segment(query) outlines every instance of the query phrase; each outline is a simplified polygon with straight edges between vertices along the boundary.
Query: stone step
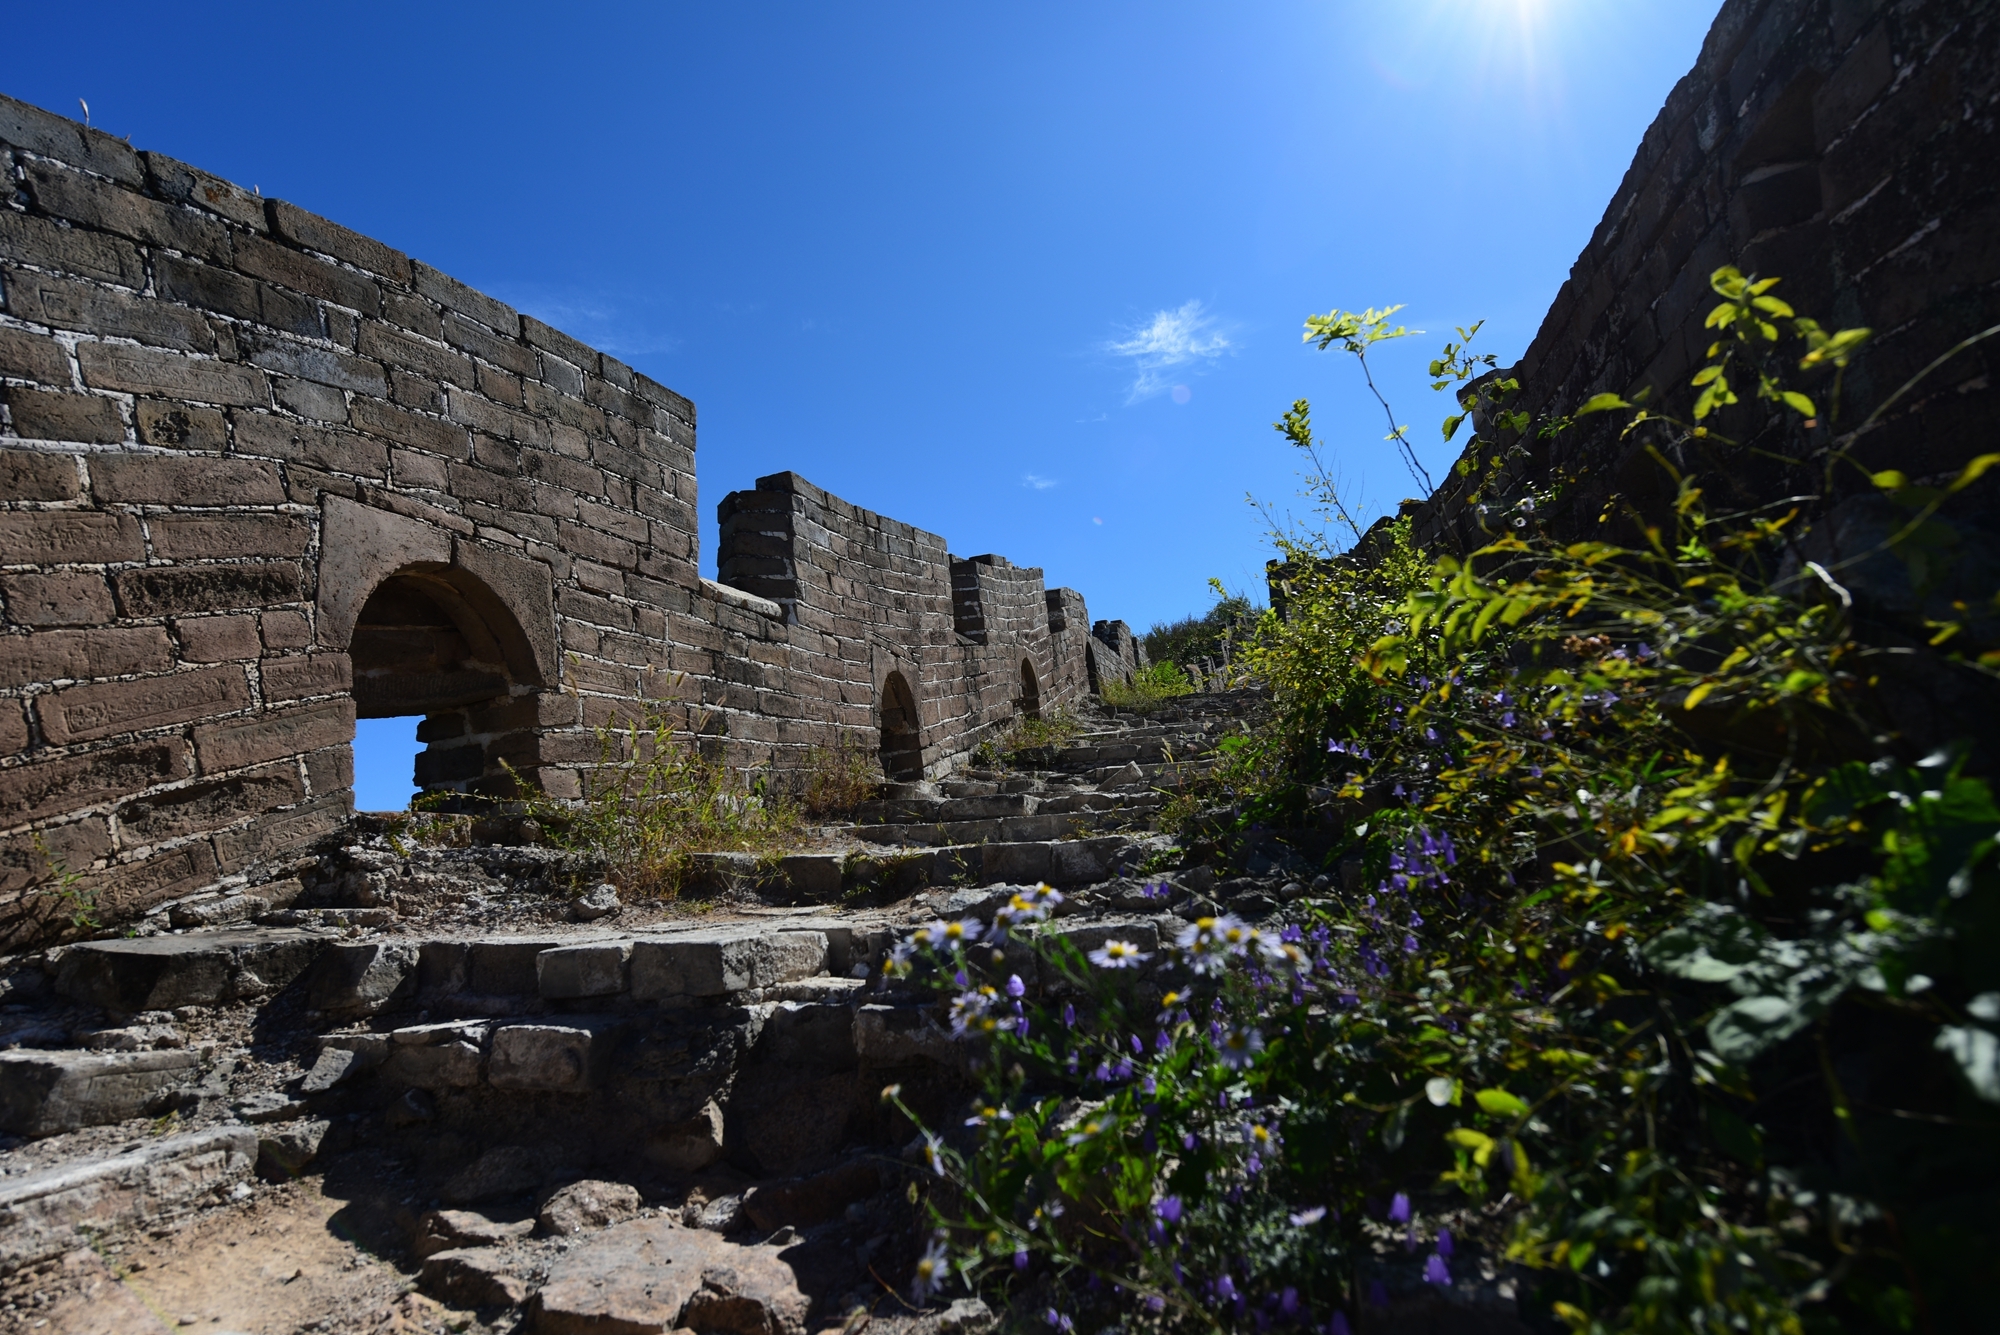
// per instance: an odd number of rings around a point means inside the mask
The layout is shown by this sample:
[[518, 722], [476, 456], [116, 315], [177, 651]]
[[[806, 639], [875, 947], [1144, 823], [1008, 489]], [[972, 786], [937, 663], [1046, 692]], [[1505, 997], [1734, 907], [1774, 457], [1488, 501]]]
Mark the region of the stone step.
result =
[[247, 928], [84, 943], [62, 949], [55, 968], [57, 992], [79, 1003], [97, 1006], [116, 1013], [169, 1010], [186, 1005], [213, 1006], [267, 996], [286, 987], [306, 969], [336, 932], [298, 928]]
[[1023, 815], [983, 820], [949, 820], [921, 823], [858, 825], [850, 830], [854, 836], [872, 843], [929, 847], [996, 842], [1033, 841], [1060, 839], [1079, 831], [1085, 822], [1076, 814]]
[[233, 1125], [141, 1142], [136, 1147], [61, 1164], [38, 1172], [0, 1178], [0, 1275], [49, 1259], [81, 1245], [100, 1245], [104, 1238], [131, 1228], [158, 1226], [200, 1204], [222, 1196], [249, 1178], [258, 1158], [259, 1134], [253, 1128]]
[[1032, 792], [932, 799], [873, 801], [861, 803], [855, 810], [857, 822], [870, 824], [954, 822], [1036, 815], [1041, 799]]
[[0, 1131], [36, 1138], [163, 1112], [201, 1076], [201, 1054], [187, 1049], [132, 1052], [15, 1049], [0, 1053]]

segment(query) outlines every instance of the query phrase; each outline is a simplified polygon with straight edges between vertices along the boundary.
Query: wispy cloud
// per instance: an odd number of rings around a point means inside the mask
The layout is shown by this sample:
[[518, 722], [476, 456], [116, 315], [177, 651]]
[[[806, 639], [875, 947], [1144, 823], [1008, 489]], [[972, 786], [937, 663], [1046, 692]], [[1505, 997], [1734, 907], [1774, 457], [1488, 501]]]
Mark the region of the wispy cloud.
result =
[[1036, 490], [1045, 490], [1058, 486], [1058, 480], [1030, 473], [1023, 475], [1022, 486]]
[[1127, 337], [1105, 344], [1105, 351], [1131, 361], [1136, 372], [1125, 402], [1132, 404], [1168, 390], [1183, 377], [1174, 373], [1177, 368], [1208, 365], [1235, 348], [1224, 330], [1198, 300], [1191, 300], [1176, 310], [1160, 310], [1147, 322], [1132, 329]]
[[667, 313], [658, 309], [658, 303], [639, 301], [583, 290], [503, 283], [488, 289], [502, 300], [597, 349], [625, 359], [648, 354], [668, 354], [680, 349], [684, 340], [666, 329]]

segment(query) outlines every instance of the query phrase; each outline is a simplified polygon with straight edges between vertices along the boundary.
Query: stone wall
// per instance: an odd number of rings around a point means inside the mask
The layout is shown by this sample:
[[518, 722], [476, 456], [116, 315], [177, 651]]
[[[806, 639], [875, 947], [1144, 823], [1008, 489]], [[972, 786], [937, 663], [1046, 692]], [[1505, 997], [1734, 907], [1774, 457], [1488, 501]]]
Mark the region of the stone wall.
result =
[[[1652, 390], [1653, 402], [1686, 414], [1689, 378], [1705, 361], [1710, 272], [1724, 264], [1784, 279], [1777, 293], [1827, 326], [1871, 326], [1875, 337], [1846, 378], [1841, 417], [1781, 446], [1795, 454], [1825, 444], [1955, 343], [2000, 321], [2000, 193], [1991, 165], [2000, 159], [2000, 12], [1982, 0], [1726, 0], [1694, 67], [1675, 87], [1521, 362], [1508, 372], [1523, 383], [1519, 404], [1538, 417], [1568, 411], [1597, 392]], [[1856, 448], [1864, 465], [1926, 476], [1947, 472], [1987, 449], [2000, 395], [1992, 381], [1992, 343], [1952, 359]], [[1636, 442], [1619, 442], [1610, 414], [1553, 440], [1518, 440], [1523, 452], [1505, 491], [1564, 489], [1553, 524], [1567, 534], [1594, 534], [1607, 505], [1657, 506], [1666, 482]], [[1700, 471], [1727, 508], [1792, 491], [1779, 471], [1721, 447], [1682, 461]], [[1405, 503], [1420, 540], [1454, 546], [1482, 541], [1481, 517], [1467, 505], [1472, 479], [1455, 476], [1424, 503]], [[1711, 423], [1741, 441], [1769, 428], [1762, 412], [1750, 403]], [[1859, 469], [1837, 475], [1837, 492], [1866, 486]]]
[[[108, 923], [227, 879], [268, 879], [349, 816], [355, 717], [422, 714], [417, 780], [426, 789], [506, 794], [519, 776], [567, 798], [600, 752], [592, 727], [660, 709], [739, 765], [795, 770], [811, 747], [849, 741], [882, 752], [899, 778], [941, 773], [1027, 702], [1022, 663], [1035, 673], [1037, 708], [1075, 698], [1086, 682], [1075, 637], [1053, 641], [1041, 575], [989, 557], [957, 602], [945, 540], [853, 506], [787, 473], [724, 500], [720, 583], [698, 576], [694, 405], [637, 371], [368, 237], [57, 116], [0, 98], [0, 147], [15, 188], [0, 218], [0, 829], [0, 948], [46, 937], [86, 902]], [[1057, 590], [1079, 624], [1081, 596]]]

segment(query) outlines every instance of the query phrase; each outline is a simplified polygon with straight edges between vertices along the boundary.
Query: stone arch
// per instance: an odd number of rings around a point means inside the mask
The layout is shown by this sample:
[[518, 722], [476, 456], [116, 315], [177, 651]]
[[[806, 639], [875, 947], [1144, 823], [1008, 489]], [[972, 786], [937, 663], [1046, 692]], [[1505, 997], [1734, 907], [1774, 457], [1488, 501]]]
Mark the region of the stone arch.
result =
[[890, 671], [884, 681], [880, 701], [881, 744], [880, 755], [885, 775], [892, 781], [917, 781], [923, 778], [921, 730], [915, 698], [901, 671]]
[[539, 713], [530, 698], [556, 684], [557, 645], [550, 576], [538, 563], [481, 547], [421, 521], [330, 497], [325, 503], [317, 608], [320, 645], [349, 654], [357, 718], [421, 716], [414, 784], [427, 791], [513, 796], [516, 784], [506, 765], [533, 775], [537, 756]]
[[1020, 665], [1021, 693], [1017, 703], [1018, 709], [1029, 718], [1036, 719], [1041, 718], [1041, 690], [1039, 681], [1032, 659], [1024, 657]]

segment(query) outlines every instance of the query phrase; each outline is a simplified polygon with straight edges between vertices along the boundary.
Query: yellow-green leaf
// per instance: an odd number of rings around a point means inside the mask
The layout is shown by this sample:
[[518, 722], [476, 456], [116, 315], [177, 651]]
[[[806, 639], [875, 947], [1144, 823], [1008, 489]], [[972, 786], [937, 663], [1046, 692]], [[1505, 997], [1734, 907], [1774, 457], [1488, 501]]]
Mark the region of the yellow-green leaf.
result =
[[1803, 416], [1809, 418], [1817, 417], [1817, 410], [1812, 400], [1802, 393], [1787, 390], [1782, 392], [1780, 396], [1785, 404]]
[[1491, 1088], [1477, 1091], [1475, 1099], [1484, 1111], [1498, 1116], [1519, 1117], [1529, 1112], [1529, 1105], [1518, 1097], [1502, 1089]]
[[1691, 711], [1697, 707], [1716, 688], [1717, 682], [1703, 682], [1690, 691], [1684, 703], [1684, 709]]
[[1901, 471], [1892, 469], [1871, 474], [1871, 482], [1879, 489], [1889, 491], [1899, 490], [1907, 486], [1907, 478]]
[[1579, 417], [1598, 412], [1632, 407], [1630, 402], [1615, 393], [1605, 392], [1593, 396], [1577, 409], [1574, 415]]
[[1975, 458], [1953, 479], [1947, 490], [1954, 493], [1969, 486], [1987, 471], [2000, 463], [2000, 454], [1985, 454]]

